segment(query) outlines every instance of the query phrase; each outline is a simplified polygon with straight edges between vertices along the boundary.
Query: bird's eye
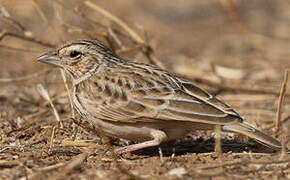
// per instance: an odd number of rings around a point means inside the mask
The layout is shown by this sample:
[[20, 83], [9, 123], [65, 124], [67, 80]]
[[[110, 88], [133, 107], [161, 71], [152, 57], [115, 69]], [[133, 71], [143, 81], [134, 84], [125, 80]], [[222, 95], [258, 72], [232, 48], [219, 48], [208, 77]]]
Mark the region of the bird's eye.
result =
[[70, 53], [70, 57], [73, 58], [75, 58], [81, 55], [81, 52], [77, 51], [71, 51]]

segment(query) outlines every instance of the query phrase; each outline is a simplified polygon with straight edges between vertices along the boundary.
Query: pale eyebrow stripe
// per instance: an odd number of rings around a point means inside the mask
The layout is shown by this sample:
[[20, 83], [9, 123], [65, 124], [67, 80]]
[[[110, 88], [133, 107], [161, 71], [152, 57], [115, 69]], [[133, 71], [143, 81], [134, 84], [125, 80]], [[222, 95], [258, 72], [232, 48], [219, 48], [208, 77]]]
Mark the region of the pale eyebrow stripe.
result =
[[59, 50], [66, 48], [72, 45], [88, 45], [90, 44], [86, 43], [82, 42], [84, 43], [80, 42], [78, 43], [73, 43], [67, 44], [61, 47]]

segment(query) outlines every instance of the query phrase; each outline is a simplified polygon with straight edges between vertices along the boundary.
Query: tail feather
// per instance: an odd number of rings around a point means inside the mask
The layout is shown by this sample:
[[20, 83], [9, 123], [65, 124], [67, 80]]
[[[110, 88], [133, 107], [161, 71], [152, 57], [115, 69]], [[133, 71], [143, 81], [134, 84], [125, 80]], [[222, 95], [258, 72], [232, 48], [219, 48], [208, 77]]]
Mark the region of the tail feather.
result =
[[281, 150], [282, 148], [282, 146], [280, 142], [274, 138], [258, 130], [251, 126], [244, 123], [234, 123], [236, 124], [231, 124], [223, 126], [222, 129], [225, 131], [239, 133], [247, 136], [256, 140], [272, 149], [277, 150]]

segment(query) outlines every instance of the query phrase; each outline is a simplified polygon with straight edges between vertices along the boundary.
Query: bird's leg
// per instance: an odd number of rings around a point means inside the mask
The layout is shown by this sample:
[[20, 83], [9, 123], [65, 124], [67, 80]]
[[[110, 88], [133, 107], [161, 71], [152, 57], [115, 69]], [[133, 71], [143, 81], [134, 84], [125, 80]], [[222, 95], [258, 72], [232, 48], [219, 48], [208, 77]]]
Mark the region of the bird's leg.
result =
[[160, 145], [160, 144], [168, 139], [167, 135], [163, 131], [159, 130], [152, 130], [151, 133], [150, 133], [153, 139], [154, 140], [147, 141], [140, 143], [135, 144], [122, 147], [115, 149], [115, 153], [120, 154], [121, 154], [138, 150], [145, 148], [156, 146]]

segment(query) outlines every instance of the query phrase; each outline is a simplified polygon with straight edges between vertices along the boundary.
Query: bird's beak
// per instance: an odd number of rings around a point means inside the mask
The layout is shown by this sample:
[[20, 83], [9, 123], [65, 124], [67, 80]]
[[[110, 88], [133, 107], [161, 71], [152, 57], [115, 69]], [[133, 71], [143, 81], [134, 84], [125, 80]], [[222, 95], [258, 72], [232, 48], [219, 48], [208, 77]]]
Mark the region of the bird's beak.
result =
[[55, 51], [52, 51], [48, 52], [40, 56], [36, 59], [37, 61], [49, 64], [60, 67], [62, 67], [62, 65], [60, 63], [59, 57], [57, 56], [57, 52]]

